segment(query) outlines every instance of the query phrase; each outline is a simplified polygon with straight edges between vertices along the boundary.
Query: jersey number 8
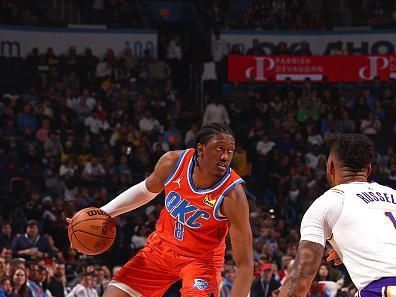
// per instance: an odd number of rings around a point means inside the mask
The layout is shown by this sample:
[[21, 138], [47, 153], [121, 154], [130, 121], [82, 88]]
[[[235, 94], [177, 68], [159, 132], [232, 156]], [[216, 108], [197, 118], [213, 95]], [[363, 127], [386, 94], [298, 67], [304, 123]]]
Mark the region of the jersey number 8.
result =
[[180, 241], [183, 240], [184, 236], [184, 225], [177, 221], [175, 223], [174, 237], [178, 240]]

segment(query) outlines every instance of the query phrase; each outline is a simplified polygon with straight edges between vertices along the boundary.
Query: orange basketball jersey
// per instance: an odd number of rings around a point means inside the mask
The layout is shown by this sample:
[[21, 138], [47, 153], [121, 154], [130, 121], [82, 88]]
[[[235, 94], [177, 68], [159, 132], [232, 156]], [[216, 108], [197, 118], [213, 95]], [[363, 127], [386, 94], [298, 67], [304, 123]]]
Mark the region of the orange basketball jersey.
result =
[[197, 189], [193, 184], [192, 176], [195, 164], [194, 149], [188, 149], [181, 154], [173, 170], [165, 182], [165, 205], [156, 224], [156, 230], [149, 240], [153, 240], [157, 236], [171, 245], [171, 248], [181, 255], [204, 258], [216, 255], [222, 258], [225, 248], [225, 238], [228, 232], [229, 226], [228, 220], [220, 214], [220, 207], [224, 198], [228, 192], [238, 185], [245, 182], [230, 168], [228, 168], [226, 174], [218, 180], [218, 182], [211, 187], [206, 189]]

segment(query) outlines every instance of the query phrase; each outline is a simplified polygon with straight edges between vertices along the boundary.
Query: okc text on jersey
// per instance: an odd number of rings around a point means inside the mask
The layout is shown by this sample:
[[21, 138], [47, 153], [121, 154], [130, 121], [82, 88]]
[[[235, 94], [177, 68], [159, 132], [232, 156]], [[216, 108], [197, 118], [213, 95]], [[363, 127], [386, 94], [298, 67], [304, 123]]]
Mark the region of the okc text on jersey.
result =
[[182, 224], [188, 227], [193, 229], [197, 229], [201, 227], [203, 220], [208, 220], [211, 216], [209, 213], [192, 204], [188, 201], [182, 198], [180, 194], [174, 191], [170, 191], [165, 198], [165, 207], [172, 217]]

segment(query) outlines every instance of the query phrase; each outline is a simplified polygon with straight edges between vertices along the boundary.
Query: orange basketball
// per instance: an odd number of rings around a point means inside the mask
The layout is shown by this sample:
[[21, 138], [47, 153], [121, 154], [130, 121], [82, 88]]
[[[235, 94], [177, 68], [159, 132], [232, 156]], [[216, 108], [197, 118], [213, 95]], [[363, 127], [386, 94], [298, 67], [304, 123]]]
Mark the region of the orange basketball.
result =
[[81, 210], [74, 215], [68, 227], [68, 236], [73, 248], [82, 253], [88, 255], [98, 255], [108, 250], [114, 242], [116, 234], [116, 225], [113, 219], [105, 212], [98, 208], [90, 207]]

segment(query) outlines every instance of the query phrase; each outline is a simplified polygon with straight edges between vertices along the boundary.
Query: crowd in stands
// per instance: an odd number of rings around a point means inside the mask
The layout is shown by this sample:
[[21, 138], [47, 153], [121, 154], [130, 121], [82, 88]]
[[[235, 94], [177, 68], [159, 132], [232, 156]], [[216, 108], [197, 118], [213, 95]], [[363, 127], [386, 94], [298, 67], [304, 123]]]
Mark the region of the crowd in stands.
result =
[[290, 30], [295, 31], [318, 30], [325, 30], [329, 27], [326, 23], [325, 19], [326, 17], [323, 13], [323, 0], [312, 1], [294, 0], [287, 1], [285, 0], [255, 0], [246, 2], [251, 4], [244, 10], [239, 7], [242, 1], [225, 1], [226, 3], [219, 1], [211, 1], [211, 7], [209, 8], [208, 15], [213, 27], [220, 30], [237, 29], [266, 30]]
[[[334, 5], [331, 1], [319, 0], [229, 0], [222, 0], [198, 1], [190, 0], [190, 2], [202, 11], [203, 20], [208, 23], [213, 30], [232, 30], [247, 29], [260, 31], [265, 30], [318, 31], [330, 29], [334, 26], [332, 18], [324, 12], [327, 7]], [[83, 24], [96, 24], [105, 25], [111, 28], [133, 28], [144, 27], [143, 4], [130, 0], [88, 0], [84, 1], [65, 1], [63, 5], [73, 5], [79, 10], [80, 20]], [[36, 0], [32, 1], [0, 0], [0, 24], [39, 26], [66, 26], [67, 21], [52, 17], [40, 2]], [[392, 0], [365, 0], [356, 2], [352, 1], [343, 9], [348, 9], [352, 17], [352, 25], [369, 26], [376, 28], [393, 28], [396, 24], [396, 2]]]
[[111, 28], [136, 28], [142, 26], [141, 18], [140, 13], [136, 5], [136, 1], [126, 0], [90, 0], [86, 1], [76, 1], [76, 5], [79, 7], [83, 18], [86, 23], [91, 24], [104, 24]]
[[[250, 206], [250, 216], [254, 237], [255, 279], [250, 296], [271, 297], [283, 281], [296, 254], [299, 238], [299, 223], [307, 207], [328, 188], [326, 180], [326, 158], [330, 144], [338, 133], [357, 132], [366, 134], [375, 141], [378, 150], [371, 179], [387, 185], [396, 186], [396, 80], [382, 81], [376, 77], [371, 83], [329, 84], [325, 79], [317, 84], [307, 79], [302, 83], [295, 83], [288, 79], [282, 84], [273, 83], [221, 84], [222, 91], [211, 94], [209, 103], [203, 110], [182, 82], [187, 73], [180, 63], [181, 53], [176, 39], [171, 52], [158, 61], [148, 49], [138, 58], [129, 47], [119, 54], [110, 49], [101, 57], [96, 57], [91, 50], [71, 46], [67, 53], [57, 53], [49, 48], [45, 53], [34, 48], [29, 56], [20, 59], [0, 57], [0, 171], [2, 175], [0, 182], [0, 296], [83, 296], [80, 291], [89, 291], [91, 296], [101, 295], [112, 274], [143, 246], [155, 223], [163, 204], [162, 197], [135, 211], [116, 218], [118, 231], [116, 241], [111, 249], [100, 256], [90, 257], [76, 253], [68, 243], [65, 219], [84, 207], [102, 205], [130, 186], [142, 180], [150, 173], [158, 159], [167, 151], [193, 147], [200, 126], [214, 121], [230, 125], [235, 132], [237, 145], [232, 166], [245, 180]], [[337, 268], [323, 260], [309, 296], [352, 297], [355, 291], [343, 266]], [[223, 276], [222, 297], [228, 296], [236, 270], [228, 247]], [[260, 45], [253, 45], [252, 54], [260, 50]], [[169, 292], [167, 296], [177, 296], [177, 292]], [[342, 54], [342, 48], [333, 54]]]
[[46, 21], [46, 17], [42, 14], [40, 12], [35, 5], [35, 1], [28, 1], [6, 0], [0, 0], [0, 24], [19, 25], [25, 25], [32, 26], [43, 25]]

